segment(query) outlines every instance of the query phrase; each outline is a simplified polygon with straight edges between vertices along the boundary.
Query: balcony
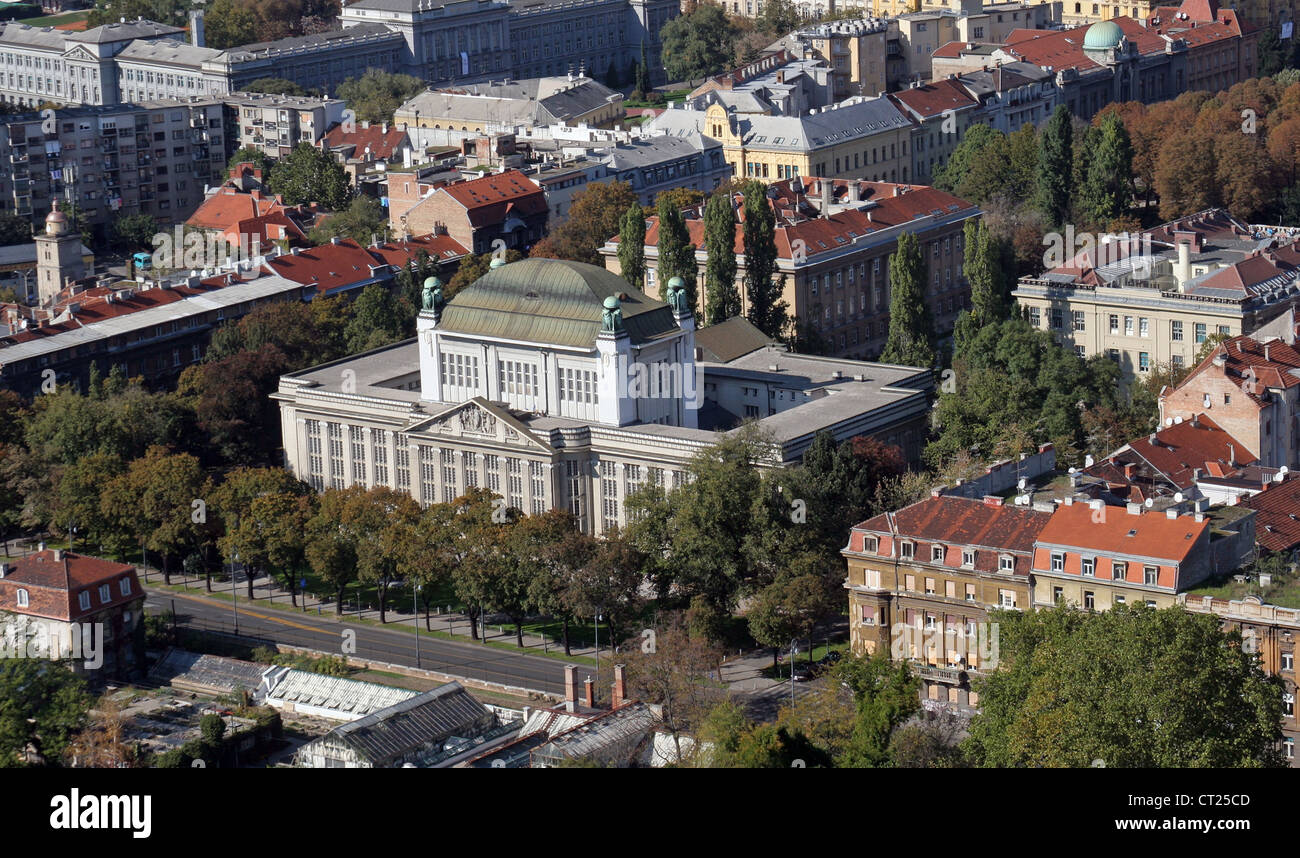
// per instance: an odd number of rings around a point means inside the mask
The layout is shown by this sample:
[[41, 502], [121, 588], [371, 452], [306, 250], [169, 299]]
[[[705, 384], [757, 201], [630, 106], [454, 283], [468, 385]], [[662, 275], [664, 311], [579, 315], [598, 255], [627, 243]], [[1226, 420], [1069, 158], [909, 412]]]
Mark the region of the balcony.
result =
[[28, 157], [25, 151], [21, 152], [15, 151], [10, 153], [9, 160], [11, 164], [24, 164], [28, 162]]

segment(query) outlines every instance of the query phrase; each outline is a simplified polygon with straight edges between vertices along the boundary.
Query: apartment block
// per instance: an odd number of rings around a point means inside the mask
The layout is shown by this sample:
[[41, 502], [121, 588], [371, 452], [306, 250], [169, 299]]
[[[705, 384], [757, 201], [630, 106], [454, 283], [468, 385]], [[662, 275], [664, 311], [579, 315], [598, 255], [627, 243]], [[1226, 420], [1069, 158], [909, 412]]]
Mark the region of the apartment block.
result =
[[[952, 330], [958, 313], [969, 306], [969, 285], [962, 274], [964, 222], [981, 214], [975, 205], [934, 188], [887, 183], [802, 177], [771, 183], [778, 271], [791, 316], [825, 342], [826, 355], [871, 359], [882, 352], [889, 326], [889, 262], [901, 232], [917, 236], [927, 266], [927, 298], [940, 336]], [[686, 212], [691, 243], [695, 245], [701, 303], [708, 299], [703, 214], [697, 209]], [[658, 217], [649, 217], [645, 242], [646, 290], [655, 295], [661, 287], [658, 276]], [[737, 282], [743, 308], [747, 307], [743, 228], [736, 224]], [[618, 271], [617, 236], [601, 248], [608, 269]]]
[[1300, 242], [1290, 229], [1246, 224], [1220, 209], [1199, 212], [1134, 236], [1076, 236], [1071, 227], [1064, 235], [1049, 237], [1046, 256], [1052, 261], [1066, 260], [1040, 275], [1021, 278], [1013, 294], [1032, 325], [1051, 331], [1061, 342], [1085, 357], [1102, 353], [1118, 363], [1127, 379], [1143, 376], [1159, 365], [1188, 368], [1210, 334], [1235, 337], [1252, 331], [1287, 311], [1300, 291]]

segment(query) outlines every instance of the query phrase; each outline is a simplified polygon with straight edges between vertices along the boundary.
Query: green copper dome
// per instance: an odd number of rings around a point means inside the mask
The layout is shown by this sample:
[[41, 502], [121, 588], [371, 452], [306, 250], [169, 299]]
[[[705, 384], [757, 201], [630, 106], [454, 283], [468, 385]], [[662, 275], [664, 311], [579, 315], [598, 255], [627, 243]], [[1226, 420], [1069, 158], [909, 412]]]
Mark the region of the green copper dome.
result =
[[1119, 26], [1112, 21], [1101, 21], [1090, 26], [1085, 34], [1083, 45], [1084, 50], [1107, 50], [1117, 47], [1123, 37], [1123, 33]]

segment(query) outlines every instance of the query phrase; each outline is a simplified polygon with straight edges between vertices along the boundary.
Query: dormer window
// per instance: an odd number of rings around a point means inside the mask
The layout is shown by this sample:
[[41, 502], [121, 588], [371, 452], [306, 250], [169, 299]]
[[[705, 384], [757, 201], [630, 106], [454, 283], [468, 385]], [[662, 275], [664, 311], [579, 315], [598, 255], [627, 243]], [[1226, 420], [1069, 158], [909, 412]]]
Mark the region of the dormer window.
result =
[[1060, 552], [1053, 552], [1051, 555], [1051, 572], [1064, 572], [1064, 553]]
[[99, 599], [102, 604], [106, 604], [111, 601], [111, 588], [109, 584], [103, 584], [98, 588], [99, 594]]
[[89, 591], [82, 591], [78, 596], [80, 609], [84, 611], [89, 610], [91, 606], [90, 595]]
[[25, 589], [19, 589], [16, 591], [17, 605], [19, 607], [28, 607], [30, 603], [29, 598], [29, 592]]
[[913, 559], [914, 557], [915, 544], [909, 541], [900, 542], [900, 554], [903, 559]]
[[1095, 573], [1095, 558], [1087, 557], [1082, 559], [1082, 574], [1087, 577], [1093, 577]]
[[1012, 573], [1014, 570], [1014, 558], [1010, 555], [1001, 555], [999, 559], [999, 571], [1003, 573]]
[[932, 547], [932, 562], [937, 563], [943, 563], [945, 555], [945, 550], [943, 546], [936, 545]]
[[879, 552], [879, 537], [869, 536], [864, 538], [864, 551], [869, 553], [878, 554]]
[[965, 568], [973, 568], [975, 565], [975, 551], [967, 549], [962, 552], [962, 566]]
[[121, 595], [126, 596], [131, 594], [131, 581], [129, 577], [125, 577], [120, 580], [120, 591]]

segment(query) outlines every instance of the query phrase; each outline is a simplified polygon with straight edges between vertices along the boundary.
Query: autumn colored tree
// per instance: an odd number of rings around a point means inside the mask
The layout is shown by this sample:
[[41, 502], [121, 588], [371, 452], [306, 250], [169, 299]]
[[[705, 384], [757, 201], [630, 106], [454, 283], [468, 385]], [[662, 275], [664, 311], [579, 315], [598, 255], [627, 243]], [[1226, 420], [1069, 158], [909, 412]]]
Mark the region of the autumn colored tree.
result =
[[[464, 288], [471, 285], [490, 270], [492, 258], [491, 254], [470, 254], [462, 258], [455, 273], [445, 285], [443, 291], [444, 299], [449, 301], [460, 291]], [[518, 261], [524, 258], [523, 254], [516, 250], [510, 249], [504, 254], [503, 261], [507, 264]], [[533, 251], [538, 250], [535, 245]]]
[[533, 247], [530, 256], [573, 260], [603, 267], [603, 259], [598, 250], [611, 238], [619, 233], [622, 219], [632, 205], [639, 205], [638, 197], [627, 182], [592, 182], [575, 195], [567, 218], [558, 225], [552, 225], [549, 235]]

